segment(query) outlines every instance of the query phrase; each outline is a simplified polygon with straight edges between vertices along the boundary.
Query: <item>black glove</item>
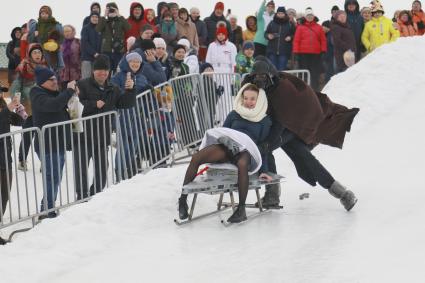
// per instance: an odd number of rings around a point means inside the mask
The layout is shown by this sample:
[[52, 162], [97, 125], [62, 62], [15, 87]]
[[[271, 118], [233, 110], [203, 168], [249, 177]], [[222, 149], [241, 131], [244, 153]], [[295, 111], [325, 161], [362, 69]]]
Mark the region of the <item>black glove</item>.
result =
[[221, 97], [223, 95], [224, 91], [224, 86], [221, 86], [221, 85], [217, 87], [216, 91], [216, 95], [219, 97]]
[[417, 23], [418, 30], [419, 29], [425, 29], [425, 25], [423, 21], [421, 21]]

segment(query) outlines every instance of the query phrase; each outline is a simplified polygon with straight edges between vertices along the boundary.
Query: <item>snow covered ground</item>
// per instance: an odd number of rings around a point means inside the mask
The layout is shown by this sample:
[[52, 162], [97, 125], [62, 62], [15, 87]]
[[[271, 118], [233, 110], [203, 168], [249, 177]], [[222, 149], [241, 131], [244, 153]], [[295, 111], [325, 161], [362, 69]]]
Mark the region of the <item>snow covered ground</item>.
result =
[[[325, 90], [334, 101], [361, 108], [342, 151], [324, 146], [315, 149], [315, 154], [337, 179], [358, 194], [359, 202], [351, 212], [345, 212], [340, 203], [320, 187], [312, 188], [298, 179], [292, 163], [281, 151], [276, 152], [278, 171], [289, 179], [284, 185], [282, 201], [284, 209], [255, 218], [251, 222], [226, 228], [219, 223], [230, 215], [230, 211], [184, 227], [177, 227], [172, 221], [177, 215], [176, 204], [186, 166], [155, 170], [109, 189], [91, 201], [66, 210], [58, 218], [44, 221], [34, 229], [17, 237], [13, 243], [0, 248], [0, 282], [274, 282], [423, 282], [425, 275], [425, 228], [423, 224], [425, 213], [423, 202], [425, 196], [423, 175], [425, 135], [423, 131], [425, 96], [425, 78], [422, 71], [425, 61], [421, 55], [425, 47], [425, 37], [401, 40], [381, 48], [348, 71], [333, 78]], [[198, 212], [214, 209], [216, 198], [202, 195], [199, 199]], [[310, 198], [301, 201], [298, 197], [303, 192], [310, 192]], [[249, 199], [254, 201], [254, 195], [250, 192]]]

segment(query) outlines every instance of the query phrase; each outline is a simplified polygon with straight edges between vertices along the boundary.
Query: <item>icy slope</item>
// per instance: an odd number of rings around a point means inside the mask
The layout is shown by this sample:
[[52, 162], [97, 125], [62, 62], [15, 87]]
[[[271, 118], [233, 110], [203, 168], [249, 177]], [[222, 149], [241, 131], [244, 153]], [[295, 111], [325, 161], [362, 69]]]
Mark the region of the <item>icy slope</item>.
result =
[[[338, 179], [358, 194], [359, 202], [351, 213], [346, 213], [340, 204], [321, 188], [312, 188], [298, 179], [291, 163], [282, 152], [276, 152], [278, 171], [288, 177], [282, 197], [284, 210], [272, 212], [243, 225], [225, 228], [219, 223], [220, 217], [213, 217], [183, 228], [178, 227], [171, 222], [177, 213], [176, 204], [185, 168], [160, 169], [126, 182], [103, 193], [90, 202], [66, 210], [59, 218], [45, 221], [30, 232], [23, 234], [10, 245], [0, 248], [0, 266], [1, 282], [245, 282], [422, 282], [425, 277], [423, 266], [425, 251], [424, 205], [425, 189], [424, 179], [425, 135], [423, 131], [425, 96], [425, 78], [421, 74], [424, 64], [421, 54], [425, 47], [425, 37], [400, 41], [382, 48], [348, 71], [334, 78], [326, 90], [334, 101], [362, 108], [342, 151], [323, 146], [315, 149], [315, 154]], [[215, 197], [200, 196], [197, 212], [214, 209]], [[297, 195], [308, 191], [311, 197], [300, 202]], [[230, 211], [221, 217], [228, 218]], [[253, 201], [253, 193], [248, 196]]]

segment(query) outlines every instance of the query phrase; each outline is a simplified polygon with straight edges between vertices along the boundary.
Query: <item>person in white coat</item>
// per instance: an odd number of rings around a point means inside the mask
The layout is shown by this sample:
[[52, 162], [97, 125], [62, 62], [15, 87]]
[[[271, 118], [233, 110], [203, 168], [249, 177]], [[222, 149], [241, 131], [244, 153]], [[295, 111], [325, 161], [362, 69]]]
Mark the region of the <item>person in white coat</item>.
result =
[[185, 38], [181, 38], [176, 44], [185, 46], [186, 56], [185, 54], [184, 62], [189, 68], [189, 73], [192, 74], [199, 74], [199, 62], [196, 49], [192, 48], [189, 40]]
[[206, 62], [211, 64], [217, 73], [234, 73], [236, 65], [237, 49], [235, 45], [228, 40], [228, 33], [226, 28], [222, 26], [217, 28], [216, 35], [216, 40], [209, 45], [206, 57]]

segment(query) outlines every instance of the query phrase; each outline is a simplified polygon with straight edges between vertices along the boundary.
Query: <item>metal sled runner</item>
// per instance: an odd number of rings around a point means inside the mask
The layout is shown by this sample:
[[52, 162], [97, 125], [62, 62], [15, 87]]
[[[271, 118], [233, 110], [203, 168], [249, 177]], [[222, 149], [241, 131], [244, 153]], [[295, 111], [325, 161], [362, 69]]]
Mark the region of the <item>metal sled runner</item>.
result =
[[[189, 212], [189, 216], [187, 220], [181, 221], [177, 219], [173, 219], [175, 223], [180, 226], [198, 220], [220, 213], [225, 210], [231, 208], [235, 211], [237, 204], [234, 200], [234, 196], [233, 192], [238, 190], [237, 171], [225, 169], [216, 169], [210, 168], [207, 173], [208, 174], [197, 176], [195, 180], [183, 187], [183, 193], [188, 195], [193, 194], [193, 197]], [[248, 220], [257, 215], [269, 210], [270, 209], [263, 208], [260, 199], [260, 195], [259, 191], [263, 185], [267, 185], [280, 183], [284, 181], [284, 177], [277, 174], [271, 174], [272, 181], [268, 182], [264, 180], [259, 179], [258, 174], [249, 176], [249, 190], [255, 190], [256, 194], [256, 198], [259, 205], [257, 208], [254, 204], [247, 204], [245, 208], [254, 208], [259, 209], [259, 213], [248, 215]], [[197, 199], [199, 193], [213, 195], [220, 195], [216, 210], [211, 212], [194, 217], [194, 211]], [[229, 192], [230, 198], [230, 202], [223, 202], [224, 194]], [[281, 206], [274, 208], [277, 209], [283, 208]], [[222, 224], [226, 224], [223, 220]]]

